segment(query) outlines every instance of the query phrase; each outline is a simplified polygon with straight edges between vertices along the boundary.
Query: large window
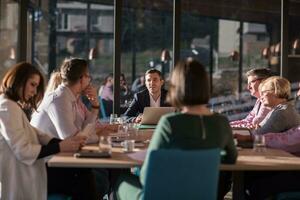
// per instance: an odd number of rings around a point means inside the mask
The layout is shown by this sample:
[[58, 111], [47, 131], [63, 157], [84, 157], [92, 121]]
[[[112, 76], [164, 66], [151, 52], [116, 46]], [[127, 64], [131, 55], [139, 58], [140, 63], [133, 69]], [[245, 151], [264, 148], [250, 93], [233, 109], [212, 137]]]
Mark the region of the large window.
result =
[[143, 75], [147, 69], [153, 67], [163, 71], [166, 80], [170, 71], [170, 56], [162, 58], [162, 53], [164, 50], [170, 55], [172, 51], [172, 34], [173, 22], [172, 18], [173, 14], [173, 1], [169, 0], [163, 1], [159, 0], [155, 0], [150, 3], [136, 0], [125, 0], [123, 4], [122, 33], [122, 63], [121, 70], [126, 76], [128, 81], [130, 82]]
[[[175, 24], [180, 26], [180, 58], [194, 57], [204, 64], [210, 77], [212, 98], [219, 105], [223, 105], [219, 111], [226, 110], [229, 104], [239, 104], [248, 101], [240, 98], [249, 98], [246, 88], [246, 81], [245, 72], [254, 67], [268, 67], [274, 72], [278, 74], [282, 71], [280, 67], [281, 45], [281, 0], [275, 0], [271, 3], [266, 0], [235, 0], [227, 1], [185, 0], [180, 2], [180, 24]], [[82, 57], [89, 60], [89, 64], [94, 84], [99, 88], [106, 76], [113, 72], [114, 34], [114, 1], [100, 0], [95, 1], [69, 0], [46, 0], [40, 1], [30, 0], [27, 9], [27, 17], [19, 21], [21, 1], [9, 0], [3, 0], [0, 4], [0, 50], [1, 74], [14, 64], [19, 57], [25, 58], [18, 55], [20, 49], [24, 50], [28, 60], [32, 61], [42, 69], [47, 74], [59, 66], [64, 59], [70, 57]], [[121, 53], [120, 68], [126, 79], [129, 86], [149, 68], [154, 67], [163, 71], [166, 81], [173, 66], [173, 8], [175, 0], [122, 0], [121, 31], [120, 35], [121, 46], [116, 46], [116, 51]], [[285, 74], [293, 83], [299, 80], [299, 44], [300, 38], [298, 29], [299, 25], [299, 0], [289, 1], [288, 13], [286, 9], [284, 14], [288, 14], [289, 28], [282, 31], [287, 35], [283, 41], [288, 47], [287, 61], [283, 67]], [[26, 49], [23, 42], [18, 41], [18, 34], [27, 32]], [[230, 113], [241, 112], [232, 110], [224, 113], [230, 115]], [[18, 30], [20, 23], [24, 30]], [[249, 111], [242, 107], [242, 113]], [[23, 24], [27, 24], [26, 31]], [[225, 102], [219, 101], [226, 98]]]
[[0, 75], [2, 79], [2, 77], [4, 72], [16, 62], [18, 49], [18, 34], [19, 16], [18, 12], [19, 8], [19, 4], [12, 0], [3, 0], [1, 1], [0, 2], [0, 45], [0, 61], [1, 65], [0, 70]]

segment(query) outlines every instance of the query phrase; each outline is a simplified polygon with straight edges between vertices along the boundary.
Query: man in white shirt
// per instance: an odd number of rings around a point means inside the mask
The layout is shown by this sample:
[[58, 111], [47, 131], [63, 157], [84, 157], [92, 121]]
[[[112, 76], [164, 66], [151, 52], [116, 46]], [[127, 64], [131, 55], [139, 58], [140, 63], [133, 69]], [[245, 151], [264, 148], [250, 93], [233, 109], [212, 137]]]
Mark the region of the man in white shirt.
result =
[[145, 107], [165, 107], [170, 105], [165, 102], [166, 100], [167, 91], [162, 88], [164, 81], [161, 72], [155, 69], [150, 69], [146, 71], [145, 75], [145, 79], [146, 89], [142, 91], [135, 94], [133, 100], [131, 104], [127, 110], [124, 115], [131, 118], [130, 120], [136, 122], [140, 122], [142, 118], [142, 114]]
[[[79, 59], [72, 59], [67, 62], [73, 62], [75, 67], [66, 67], [61, 69], [60, 73], [63, 81], [54, 91], [46, 95], [37, 110], [32, 116], [31, 124], [45, 132], [52, 133], [55, 138], [64, 139], [72, 135], [79, 133], [87, 124], [96, 122], [99, 110], [99, 104], [96, 91], [94, 87], [89, 84], [91, 79], [87, 67], [76, 67], [81, 65], [84, 66], [86, 61]], [[78, 101], [81, 101], [80, 96], [83, 92], [86, 95], [90, 101], [92, 107], [91, 111], [84, 116], [81, 113], [81, 109]]]
[[[62, 79], [62, 83], [52, 92], [46, 95], [37, 110], [32, 116], [31, 124], [47, 133], [52, 133], [54, 137], [61, 139], [80, 133], [84, 128], [88, 124], [96, 122], [99, 110], [99, 104], [96, 89], [90, 85], [91, 78], [88, 69], [88, 63], [84, 59], [74, 58], [63, 61], [60, 71], [60, 75]], [[76, 199], [99, 199], [108, 191], [97, 192], [94, 172], [89, 169], [63, 168], [47, 168], [48, 178], [48, 193], [58, 193], [66, 195]], [[83, 93], [89, 99], [92, 108], [90, 112], [83, 114], [82, 103], [80, 97]], [[102, 173], [105, 177], [101, 179], [101, 184], [105, 186], [107, 191], [108, 186], [107, 172], [103, 171]], [[92, 134], [91, 140], [98, 140], [97, 134]]]

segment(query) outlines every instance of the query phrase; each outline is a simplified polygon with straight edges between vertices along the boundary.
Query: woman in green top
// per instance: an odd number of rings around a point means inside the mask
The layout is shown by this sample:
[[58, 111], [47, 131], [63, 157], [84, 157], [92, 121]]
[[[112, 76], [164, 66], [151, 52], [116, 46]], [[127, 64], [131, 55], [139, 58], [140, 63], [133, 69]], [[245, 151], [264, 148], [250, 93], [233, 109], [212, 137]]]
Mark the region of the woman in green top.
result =
[[[145, 182], [145, 176], [147, 169], [149, 154], [150, 151], [160, 149], [181, 149], [185, 150], [215, 148], [222, 148], [226, 153], [222, 160], [223, 163], [235, 163], [237, 156], [237, 151], [234, 143], [231, 129], [227, 118], [218, 114], [210, 112], [206, 105], [209, 100], [209, 85], [207, 73], [204, 68], [199, 62], [192, 60], [188, 60], [185, 62], [180, 62], [175, 68], [172, 74], [168, 97], [168, 101], [174, 106], [180, 109], [180, 113], [169, 114], [162, 117], [155, 131], [148, 149], [148, 154], [143, 165], [139, 179], [131, 175], [122, 176], [118, 181], [116, 195], [118, 199], [140, 199], [142, 192], [142, 188]], [[224, 195], [230, 190], [231, 177], [230, 173], [220, 173], [218, 199], [223, 199]]]

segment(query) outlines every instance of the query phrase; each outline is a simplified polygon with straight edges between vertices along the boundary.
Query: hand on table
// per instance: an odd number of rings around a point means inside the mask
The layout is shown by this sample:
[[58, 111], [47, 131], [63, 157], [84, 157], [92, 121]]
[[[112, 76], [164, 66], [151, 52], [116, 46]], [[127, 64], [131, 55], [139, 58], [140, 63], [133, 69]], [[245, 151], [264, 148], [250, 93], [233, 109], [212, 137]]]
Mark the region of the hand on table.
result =
[[134, 123], [140, 123], [142, 120], [143, 115], [141, 114], [140, 114], [134, 119]]
[[86, 136], [80, 136], [76, 135], [67, 138], [63, 140], [59, 143], [60, 152], [75, 152], [79, 150], [80, 150], [80, 148], [84, 146], [86, 142], [87, 138]]

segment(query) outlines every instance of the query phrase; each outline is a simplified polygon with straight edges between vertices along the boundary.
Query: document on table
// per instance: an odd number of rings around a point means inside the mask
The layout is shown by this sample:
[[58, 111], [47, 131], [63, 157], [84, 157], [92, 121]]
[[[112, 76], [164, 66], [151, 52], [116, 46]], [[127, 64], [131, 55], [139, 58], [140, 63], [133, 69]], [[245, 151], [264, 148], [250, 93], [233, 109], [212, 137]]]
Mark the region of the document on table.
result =
[[251, 135], [251, 130], [246, 128], [233, 128], [232, 131], [233, 131], [233, 135], [237, 135], [235, 134], [249, 136]]
[[136, 152], [128, 154], [129, 157], [135, 160], [142, 161], [144, 161], [146, 156], [147, 150], [145, 150], [147, 149]]

